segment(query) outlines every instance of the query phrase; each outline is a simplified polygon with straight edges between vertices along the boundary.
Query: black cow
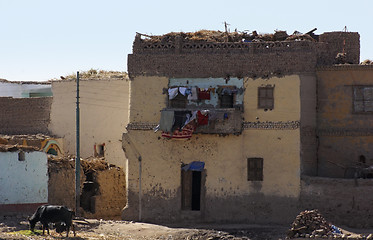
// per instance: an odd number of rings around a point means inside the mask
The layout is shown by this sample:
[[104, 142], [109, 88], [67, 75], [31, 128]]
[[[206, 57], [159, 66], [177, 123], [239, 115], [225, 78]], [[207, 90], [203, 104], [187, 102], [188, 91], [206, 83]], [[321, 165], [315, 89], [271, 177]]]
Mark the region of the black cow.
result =
[[75, 232], [74, 227], [72, 224], [72, 220], [74, 213], [74, 212], [68, 209], [68, 208], [64, 206], [50, 205], [41, 205], [43, 206], [39, 206], [35, 213], [29, 218], [30, 228], [31, 231], [34, 231], [35, 226], [38, 221], [40, 221], [43, 226], [43, 236], [46, 228], [49, 236], [49, 229], [48, 225], [49, 223], [53, 223], [62, 222], [66, 224], [67, 238], [69, 233], [70, 227], [71, 225], [75, 237]]

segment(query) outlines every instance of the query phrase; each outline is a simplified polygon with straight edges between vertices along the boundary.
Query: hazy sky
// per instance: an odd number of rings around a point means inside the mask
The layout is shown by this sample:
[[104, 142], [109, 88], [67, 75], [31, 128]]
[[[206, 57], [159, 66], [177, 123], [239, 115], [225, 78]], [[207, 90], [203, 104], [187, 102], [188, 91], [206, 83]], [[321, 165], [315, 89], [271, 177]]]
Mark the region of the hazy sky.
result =
[[0, 0], [0, 77], [8, 80], [41, 81], [90, 69], [127, 71], [127, 55], [132, 52], [132, 45], [136, 32], [157, 35], [165, 34], [169, 32], [189, 32], [203, 29], [214, 30], [224, 30], [224, 21], [228, 22], [231, 31], [256, 30], [260, 33], [272, 33], [276, 30], [286, 30], [289, 35], [296, 30], [303, 33], [317, 27], [316, 34], [332, 31], [342, 31], [346, 25], [349, 32], [360, 32], [361, 48], [361, 61], [368, 59], [373, 59], [373, 33], [372, 29], [373, 19], [373, 0], [350, 1], [342, 0], [314, 0], [310, 1], [268, 0], [264, 1], [240, 0], [231, 1], [189, 0], [180, 1], [174, 0], [160, 0], [156, 1], [140, 0], [100, 0]]

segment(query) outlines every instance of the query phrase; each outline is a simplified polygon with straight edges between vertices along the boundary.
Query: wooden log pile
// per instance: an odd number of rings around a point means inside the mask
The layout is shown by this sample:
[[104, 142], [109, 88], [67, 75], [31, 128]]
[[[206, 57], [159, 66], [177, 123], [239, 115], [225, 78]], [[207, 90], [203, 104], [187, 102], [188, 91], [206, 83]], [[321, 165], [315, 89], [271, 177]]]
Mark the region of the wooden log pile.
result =
[[326, 221], [322, 215], [320, 214], [318, 210], [307, 210], [300, 213], [292, 224], [290, 229], [287, 234], [287, 238], [311, 237], [315, 238], [320, 237], [330, 237], [334, 235], [335, 231], [332, 225]]

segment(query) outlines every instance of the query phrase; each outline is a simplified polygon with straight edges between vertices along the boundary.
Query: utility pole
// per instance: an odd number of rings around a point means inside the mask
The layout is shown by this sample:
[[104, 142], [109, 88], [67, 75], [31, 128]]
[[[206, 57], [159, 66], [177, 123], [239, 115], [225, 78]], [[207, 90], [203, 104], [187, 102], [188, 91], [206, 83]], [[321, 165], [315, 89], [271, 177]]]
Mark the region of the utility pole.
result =
[[75, 210], [76, 216], [79, 216], [80, 200], [80, 117], [79, 96], [79, 71], [77, 72], [76, 89], [76, 149], [75, 170], [75, 193], [76, 193], [75, 197], [76, 203]]

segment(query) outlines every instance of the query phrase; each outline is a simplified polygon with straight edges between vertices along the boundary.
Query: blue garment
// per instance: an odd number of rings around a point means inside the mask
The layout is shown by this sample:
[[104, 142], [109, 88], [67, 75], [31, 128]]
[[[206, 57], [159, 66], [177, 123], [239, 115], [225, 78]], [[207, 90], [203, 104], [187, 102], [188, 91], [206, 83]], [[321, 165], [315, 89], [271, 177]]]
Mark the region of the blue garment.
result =
[[192, 90], [189, 88], [187, 88], [185, 92], [186, 95], [188, 95], [192, 94]]

